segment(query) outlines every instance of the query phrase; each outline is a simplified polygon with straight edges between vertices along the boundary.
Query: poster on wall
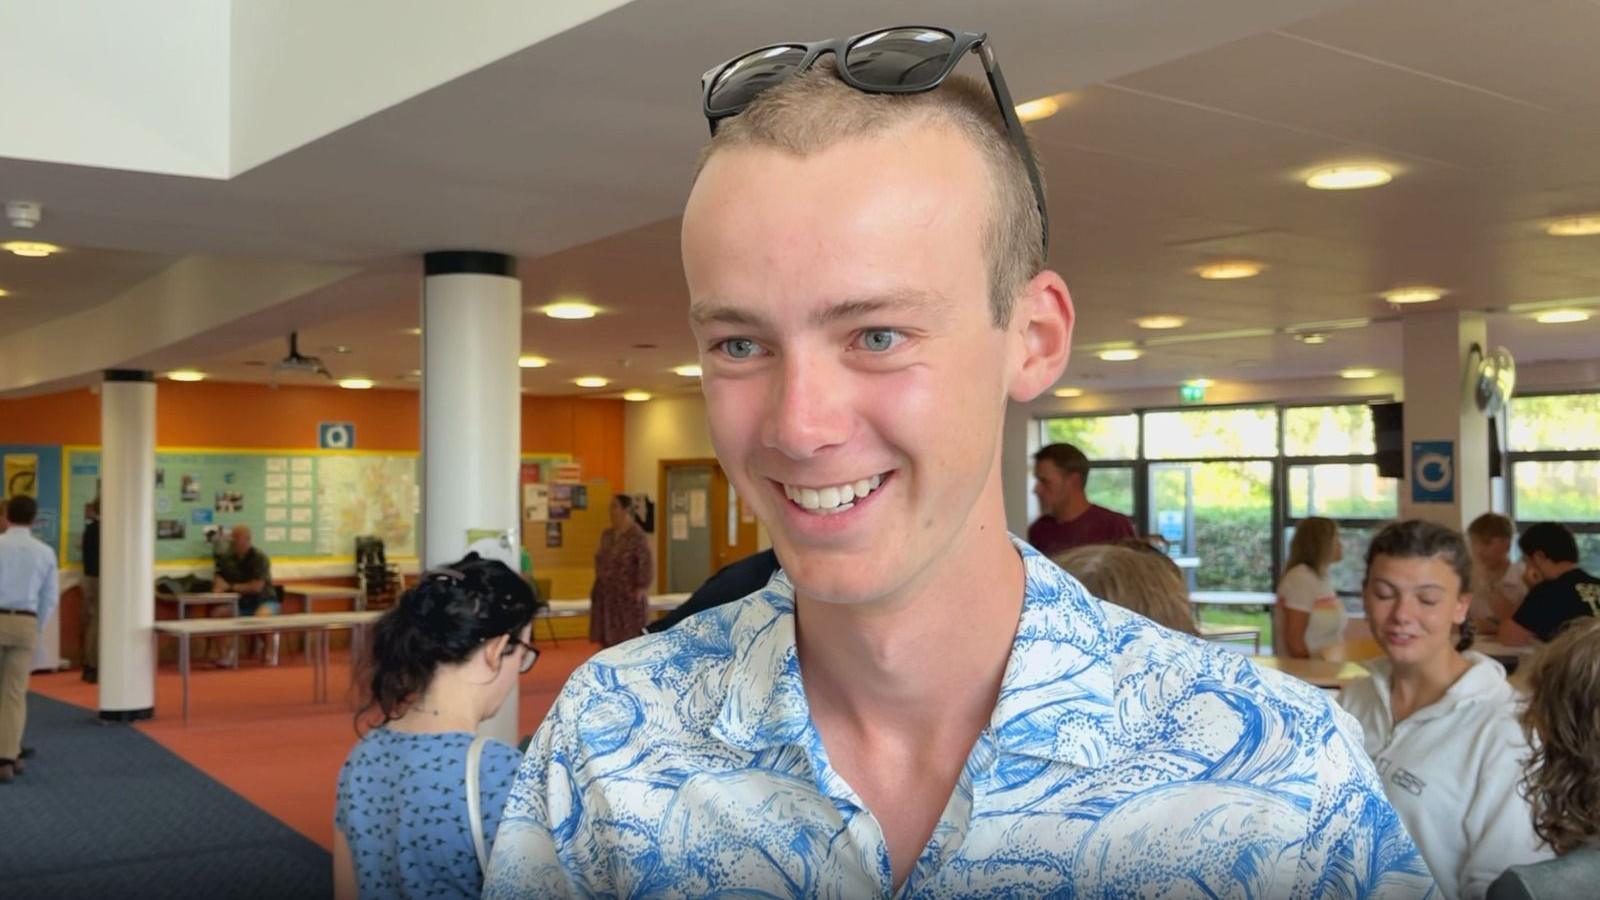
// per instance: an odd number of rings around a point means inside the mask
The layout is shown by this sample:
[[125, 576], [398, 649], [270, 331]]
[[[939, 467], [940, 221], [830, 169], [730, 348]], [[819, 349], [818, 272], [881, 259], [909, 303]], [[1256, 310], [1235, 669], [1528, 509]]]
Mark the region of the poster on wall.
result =
[[550, 486], [548, 504], [548, 519], [552, 521], [570, 520], [572, 507], [572, 485], [559, 483]]
[[186, 525], [181, 519], [158, 519], [157, 524], [157, 540], [179, 540], [186, 537]]
[[550, 519], [549, 510], [550, 502], [549, 486], [544, 484], [526, 484], [523, 488], [524, 519], [528, 522], [542, 522]]
[[671, 530], [670, 539], [674, 541], [687, 541], [689, 537], [689, 519], [686, 513], [672, 513], [671, 518]]
[[201, 493], [201, 483], [197, 476], [190, 474], [183, 474], [180, 480], [180, 499], [186, 503], [198, 501]]
[[38, 498], [38, 475], [39, 463], [37, 454], [8, 453], [4, 457], [4, 497], [25, 496]]
[[545, 526], [546, 548], [551, 549], [560, 549], [563, 545], [563, 526], [561, 522], [547, 522]]
[[588, 510], [588, 495], [587, 486], [583, 485], [574, 485], [571, 489], [571, 504], [573, 509], [582, 510]]

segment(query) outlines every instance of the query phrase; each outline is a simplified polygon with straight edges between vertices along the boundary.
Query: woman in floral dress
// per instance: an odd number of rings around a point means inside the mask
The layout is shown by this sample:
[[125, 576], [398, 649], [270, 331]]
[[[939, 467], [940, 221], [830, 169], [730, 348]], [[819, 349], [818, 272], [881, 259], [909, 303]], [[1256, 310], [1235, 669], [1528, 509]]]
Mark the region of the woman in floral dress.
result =
[[596, 576], [591, 594], [590, 639], [608, 647], [640, 635], [648, 619], [648, 590], [655, 574], [648, 538], [634, 516], [632, 498], [624, 495], [616, 495], [609, 506], [612, 526], [603, 533], [596, 557]]

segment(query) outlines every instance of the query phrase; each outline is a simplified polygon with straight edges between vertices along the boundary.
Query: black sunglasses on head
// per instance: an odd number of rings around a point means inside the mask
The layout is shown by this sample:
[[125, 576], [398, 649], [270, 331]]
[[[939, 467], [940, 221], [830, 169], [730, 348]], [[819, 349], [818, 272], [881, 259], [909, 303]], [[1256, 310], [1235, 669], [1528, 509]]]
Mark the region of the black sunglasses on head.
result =
[[1042, 181], [999, 66], [985, 34], [922, 26], [904, 26], [875, 30], [847, 38], [815, 42], [776, 44], [741, 54], [706, 72], [702, 79], [703, 109], [713, 136], [720, 120], [740, 114], [760, 93], [811, 67], [823, 54], [834, 54], [837, 74], [844, 83], [862, 92], [896, 94], [927, 92], [936, 88], [949, 76], [966, 52], [978, 52], [1011, 141], [1028, 172], [1041, 218], [1043, 245], [1048, 250], [1049, 226]]

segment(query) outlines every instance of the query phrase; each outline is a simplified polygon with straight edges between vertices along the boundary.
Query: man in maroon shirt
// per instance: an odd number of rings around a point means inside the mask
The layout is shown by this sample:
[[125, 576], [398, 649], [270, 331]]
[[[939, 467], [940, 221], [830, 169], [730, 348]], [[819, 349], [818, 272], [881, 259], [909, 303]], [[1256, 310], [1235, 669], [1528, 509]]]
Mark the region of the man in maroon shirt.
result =
[[1064, 443], [1046, 445], [1035, 454], [1035, 491], [1044, 514], [1028, 528], [1027, 541], [1044, 554], [1051, 557], [1080, 545], [1110, 543], [1137, 535], [1132, 523], [1127, 517], [1089, 501], [1085, 493], [1090, 467], [1088, 458], [1075, 446]]

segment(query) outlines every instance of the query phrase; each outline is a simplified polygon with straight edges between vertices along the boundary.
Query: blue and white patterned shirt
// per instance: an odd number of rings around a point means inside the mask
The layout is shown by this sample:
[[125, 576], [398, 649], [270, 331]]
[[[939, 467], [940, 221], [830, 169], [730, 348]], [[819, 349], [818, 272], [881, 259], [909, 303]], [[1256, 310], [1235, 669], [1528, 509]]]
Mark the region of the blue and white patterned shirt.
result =
[[[1023, 611], [993, 717], [979, 737], [929, 843], [898, 893], [902, 898], [1035, 895], [1117, 897], [1424, 897], [1434, 892], [1433, 879], [1381, 790], [1353, 722], [1316, 689], [1091, 597], [1076, 581], [1033, 550], [1019, 545], [1027, 573]], [[855, 791], [834, 771], [810, 716], [796, 655], [793, 587], [780, 572], [764, 590], [738, 603], [699, 614], [676, 628], [604, 651], [573, 674], [532, 743], [510, 795], [486, 881], [485, 898], [564, 896], [702, 897], [723, 893], [782, 897], [881, 898], [893, 894], [891, 862], [880, 828]]]

